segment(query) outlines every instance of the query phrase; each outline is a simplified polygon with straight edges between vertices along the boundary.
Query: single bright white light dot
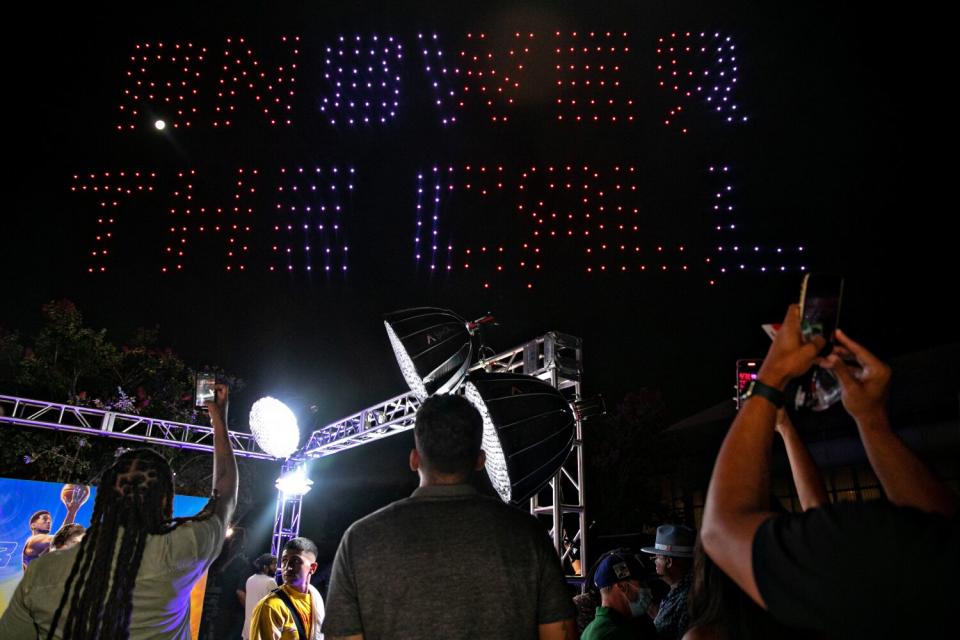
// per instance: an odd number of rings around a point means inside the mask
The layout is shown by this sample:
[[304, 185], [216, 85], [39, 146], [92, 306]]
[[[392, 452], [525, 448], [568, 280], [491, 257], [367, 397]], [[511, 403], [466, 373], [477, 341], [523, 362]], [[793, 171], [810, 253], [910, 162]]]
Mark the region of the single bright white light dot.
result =
[[159, 119], [155, 121], [154, 125], [157, 130], [164, 130], [166, 126], [165, 120]]

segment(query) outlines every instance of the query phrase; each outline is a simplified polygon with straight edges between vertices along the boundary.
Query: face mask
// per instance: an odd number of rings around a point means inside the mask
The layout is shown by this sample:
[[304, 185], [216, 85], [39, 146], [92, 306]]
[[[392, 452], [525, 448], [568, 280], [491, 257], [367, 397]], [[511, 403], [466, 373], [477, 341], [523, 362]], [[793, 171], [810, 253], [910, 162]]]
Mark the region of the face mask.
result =
[[640, 617], [646, 614], [652, 599], [652, 592], [646, 588], [639, 588], [637, 592], [637, 600], [629, 602], [632, 617]]

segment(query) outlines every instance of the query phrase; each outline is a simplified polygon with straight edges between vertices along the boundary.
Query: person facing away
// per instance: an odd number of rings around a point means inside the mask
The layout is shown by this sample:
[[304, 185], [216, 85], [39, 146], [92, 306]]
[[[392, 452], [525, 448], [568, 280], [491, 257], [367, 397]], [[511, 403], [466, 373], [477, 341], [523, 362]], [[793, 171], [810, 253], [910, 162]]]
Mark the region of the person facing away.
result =
[[324, 602], [318, 590], [310, 584], [310, 577], [316, 572], [318, 549], [312, 541], [304, 537], [290, 539], [284, 546], [281, 557], [281, 568], [283, 584], [278, 588], [274, 587], [256, 606], [251, 614], [250, 633], [251, 640], [322, 640], [321, 626], [324, 618]]
[[755, 603], [732, 581], [723, 573], [703, 550], [699, 538], [695, 546], [693, 562], [693, 580], [688, 600], [689, 606], [690, 624], [682, 640], [799, 640], [805, 638], [819, 638], [819, 636], [803, 630], [789, 628], [781, 624]]
[[[960, 570], [960, 498], [938, 479], [892, 430], [886, 408], [891, 372], [886, 364], [838, 329], [834, 352], [823, 357], [824, 339], [802, 340], [799, 306], [791, 305], [749, 392], [720, 449], [709, 486], [701, 530], [704, 551], [747, 595], [782, 623], [845, 638], [943, 637], [956, 635], [954, 585]], [[804, 374], [816, 363], [834, 370], [840, 383], [843, 406], [855, 422], [868, 459], [886, 495], [887, 501], [827, 504], [797, 514], [775, 515], [768, 506], [771, 449], [778, 409], [784, 405], [784, 389], [790, 380]]]
[[594, 574], [594, 583], [600, 591], [601, 603], [596, 610], [594, 618], [584, 630], [580, 640], [654, 640], [658, 635], [648, 613], [648, 609], [652, 601], [652, 592], [646, 585], [642, 565], [629, 550], [618, 550], [608, 554], [601, 559]]
[[[682, 640], [746, 640], [819, 638], [821, 634], [788, 627], [780, 623], [758, 605], [725, 574], [717, 566], [703, 550], [702, 541], [698, 538], [694, 551], [693, 581], [689, 598], [690, 625]], [[802, 511], [806, 511], [829, 504], [829, 498], [824, 481], [807, 448], [785, 410], [781, 408], [777, 414], [775, 429], [783, 440]], [[771, 498], [771, 506], [776, 509], [779, 503]]]
[[322, 628], [328, 640], [346, 638], [357, 640], [440, 638], [559, 639], [575, 637], [572, 602], [562, 576], [559, 558], [541, 524], [531, 515], [491, 497], [481, 496], [469, 482], [472, 474], [484, 466], [485, 456], [481, 448], [483, 425], [480, 414], [466, 399], [451, 394], [428, 397], [417, 413], [414, 432], [415, 448], [409, 453], [410, 468], [418, 474], [421, 483], [409, 498], [399, 500], [354, 523], [344, 534], [335, 557], [327, 602], [328, 612]]
[[241, 636], [245, 640], [250, 640], [250, 624], [254, 608], [265, 597], [272, 591], [277, 588], [276, 578], [277, 564], [277, 557], [270, 554], [263, 554], [255, 559], [253, 563], [256, 573], [247, 578], [245, 585], [245, 618]]
[[173, 519], [174, 476], [169, 465], [160, 454], [147, 448], [126, 451], [102, 474], [89, 528], [79, 545], [33, 559], [0, 621], [0, 639], [12, 640], [44, 638], [50, 639], [106, 640], [115, 638], [188, 640], [190, 636], [190, 591], [219, 553], [225, 534], [225, 524], [233, 514], [237, 492], [237, 469], [226, 427], [228, 391], [224, 385], [216, 385], [215, 400], [207, 404], [214, 432], [213, 497], [196, 517]]

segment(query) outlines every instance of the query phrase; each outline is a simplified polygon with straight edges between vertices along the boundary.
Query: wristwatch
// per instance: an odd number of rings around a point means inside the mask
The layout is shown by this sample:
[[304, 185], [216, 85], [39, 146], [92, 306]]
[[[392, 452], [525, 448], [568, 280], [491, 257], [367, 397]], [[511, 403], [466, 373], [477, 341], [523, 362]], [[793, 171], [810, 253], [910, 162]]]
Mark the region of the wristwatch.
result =
[[785, 396], [783, 392], [758, 380], [752, 380], [747, 387], [741, 398], [742, 402], [754, 396], [760, 396], [765, 398], [773, 404], [778, 409], [783, 407], [785, 403]]

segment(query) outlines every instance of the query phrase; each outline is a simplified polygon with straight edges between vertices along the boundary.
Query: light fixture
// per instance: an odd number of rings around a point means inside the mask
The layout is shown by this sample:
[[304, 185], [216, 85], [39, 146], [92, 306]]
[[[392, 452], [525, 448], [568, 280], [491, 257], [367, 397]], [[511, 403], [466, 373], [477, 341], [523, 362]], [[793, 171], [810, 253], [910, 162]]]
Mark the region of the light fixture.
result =
[[295, 415], [285, 404], [274, 398], [267, 396], [255, 402], [250, 411], [249, 422], [251, 431], [258, 445], [267, 453], [276, 458], [287, 458], [296, 450], [299, 443], [299, 429]]
[[304, 465], [300, 464], [290, 471], [278, 478], [275, 484], [276, 488], [286, 497], [295, 497], [304, 495], [310, 491], [314, 482], [308, 478]]
[[448, 393], [457, 389], [464, 379], [471, 361], [472, 350], [471, 331], [479, 323], [487, 321], [485, 318], [469, 324], [461, 317], [449, 310], [427, 307], [397, 311], [386, 315], [384, 322], [388, 336], [404, 377], [412, 392], [421, 400], [436, 393]]
[[558, 472], [571, 450], [575, 435], [575, 413], [570, 403], [556, 388], [537, 378], [525, 375], [472, 372], [464, 386], [464, 395], [479, 410], [484, 422], [482, 448], [486, 455], [486, 469], [491, 482], [503, 501], [519, 503], [535, 493]]

